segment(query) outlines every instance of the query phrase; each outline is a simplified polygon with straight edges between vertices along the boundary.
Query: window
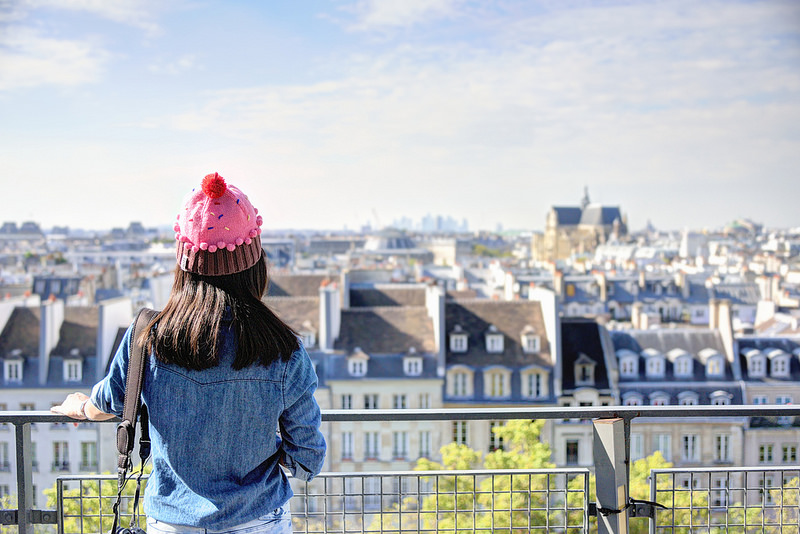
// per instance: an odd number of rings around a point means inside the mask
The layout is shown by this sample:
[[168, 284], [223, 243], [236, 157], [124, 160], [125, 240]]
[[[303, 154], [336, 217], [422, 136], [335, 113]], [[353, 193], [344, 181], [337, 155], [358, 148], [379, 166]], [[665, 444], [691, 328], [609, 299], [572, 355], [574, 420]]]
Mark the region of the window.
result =
[[776, 398], [776, 404], [781, 405], [788, 404], [792, 404], [793, 400], [792, 401], [792, 396], [788, 395], [777, 395]]
[[453, 371], [449, 374], [450, 390], [453, 397], [465, 397], [471, 395], [471, 385], [469, 382], [470, 374], [465, 371]]
[[0, 442], [0, 471], [6, 472], [10, 471], [9, 450], [9, 443], [5, 442]]
[[781, 493], [780, 490], [770, 490], [769, 488], [775, 487], [775, 479], [773, 475], [766, 475], [763, 479], [763, 489], [760, 490], [764, 500], [764, 504], [769, 505], [774, 505], [776, 498]]
[[486, 394], [488, 397], [499, 398], [510, 396], [510, 375], [508, 372], [500, 371], [490, 371], [485, 374], [484, 386], [486, 389]]
[[660, 378], [664, 377], [664, 361], [663, 357], [659, 356], [651, 356], [647, 359], [646, 370], [646, 374], [648, 378]]
[[521, 336], [523, 352], [528, 353], [536, 353], [540, 351], [540, 338], [531, 327], [527, 327]]
[[682, 392], [678, 394], [678, 404], [684, 406], [698, 405], [699, 398], [697, 394], [693, 392], [687, 392]]
[[693, 376], [693, 359], [689, 356], [683, 356], [678, 358], [675, 362], [674, 372], [676, 377], [682, 377], [684, 378]]
[[396, 431], [392, 433], [393, 437], [392, 442], [392, 458], [396, 460], [404, 460], [408, 458], [408, 433], [404, 431]]
[[10, 382], [18, 383], [22, 381], [22, 360], [18, 360], [5, 360], [4, 364], [5, 370], [5, 381]]
[[637, 392], [629, 392], [623, 395], [623, 405], [628, 406], [638, 406], [642, 404], [643, 399], [642, 395]]
[[419, 436], [419, 457], [430, 458], [431, 454], [431, 431], [420, 431]]
[[379, 409], [379, 398], [378, 394], [365, 394], [364, 399], [364, 409]]
[[695, 462], [699, 461], [700, 457], [699, 436], [697, 435], [682, 435], [682, 460], [691, 462]]
[[450, 335], [450, 348], [451, 352], [457, 353], [461, 353], [466, 352], [468, 348], [467, 335], [466, 333], [462, 331], [460, 325], [456, 325]]
[[765, 464], [766, 463], [773, 463], [774, 444], [762, 444], [759, 448], [759, 463]]
[[300, 334], [301, 340], [304, 347], [309, 348], [313, 347], [315, 345], [316, 337], [314, 331], [301, 331]]
[[671, 434], [660, 433], [655, 435], [654, 440], [654, 452], [656, 451], [660, 452], [663, 457], [666, 461], [671, 461]]
[[669, 404], [669, 397], [666, 393], [660, 392], [656, 392], [650, 395], [650, 404], [653, 406], [664, 406]]
[[754, 396], [752, 401], [754, 405], [764, 405], [768, 403], [768, 401], [767, 396], [760, 395], [758, 396]]
[[64, 376], [64, 381], [80, 381], [82, 378], [82, 362], [79, 360], [65, 360], [63, 368]]
[[93, 441], [89, 442], [81, 442], [81, 456], [80, 471], [96, 471], [98, 467], [97, 458], [97, 443]]
[[69, 460], [68, 442], [64, 441], [53, 441], [53, 459], [52, 471], [70, 471]]
[[724, 375], [724, 361], [722, 356], [713, 356], [708, 359], [706, 363], [706, 375], [710, 377], [718, 377]]
[[375, 459], [379, 458], [379, 432], [369, 431], [371, 432], [365, 432], [365, 460]]
[[342, 452], [341, 454], [342, 460], [353, 460], [353, 432], [343, 432], [341, 438], [342, 436]]
[[789, 360], [788, 356], [780, 356], [773, 358], [772, 362], [771, 377], [789, 377]]
[[487, 352], [492, 353], [502, 353], [504, 349], [504, 338], [502, 334], [497, 332], [497, 328], [493, 325], [491, 325], [486, 335], [486, 348]]
[[455, 421], [452, 423], [453, 437], [453, 441], [458, 444], [467, 445], [468, 439], [468, 432], [467, 421]]
[[540, 398], [547, 397], [547, 372], [537, 370], [522, 375], [523, 385], [523, 396], [531, 398]]
[[431, 397], [429, 393], [423, 393], [419, 394], [419, 408], [422, 409], [430, 409], [431, 407]]
[[405, 394], [393, 395], [393, 409], [407, 409], [406, 395]]
[[715, 507], [723, 507], [728, 505], [726, 480], [723, 478], [718, 478], [713, 480], [712, 484], [714, 488], [711, 497], [711, 505]]
[[729, 405], [732, 398], [732, 395], [726, 392], [722, 391], [715, 391], [710, 395], [711, 405]]
[[418, 376], [422, 374], [422, 358], [418, 357], [406, 357], [403, 362], [404, 366], [404, 371], [405, 375], [410, 376]]
[[638, 378], [638, 364], [639, 356], [629, 351], [624, 351], [628, 354], [620, 358], [620, 376], [626, 378]]
[[714, 460], [717, 462], [727, 463], [731, 461], [730, 448], [730, 434], [717, 434], [714, 439], [715, 443]]
[[361, 377], [366, 375], [367, 371], [367, 360], [362, 358], [350, 358], [348, 361], [348, 371], [351, 376]]
[[341, 409], [353, 409], [352, 395], [350, 394], [342, 394], [341, 397]]
[[754, 350], [746, 354], [749, 378], [758, 378], [766, 376], [766, 358], [758, 351]]
[[797, 459], [797, 445], [792, 444], [788, 445], [783, 445], [782, 450], [782, 463], [796, 463]]
[[503, 437], [496, 432], [495, 429], [498, 429], [505, 425], [500, 421], [489, 421], [489, 451], [499, 450], [503, 450]]
[[579, 461], [579, 440], [566, 440], [566, 445], [565, 449], [566, 453], [566, 465], [577, 465]]
[[631, 461], [635, 461], [644, 458], [644, 441], [642, 433], [630, 433], [630, 449]]

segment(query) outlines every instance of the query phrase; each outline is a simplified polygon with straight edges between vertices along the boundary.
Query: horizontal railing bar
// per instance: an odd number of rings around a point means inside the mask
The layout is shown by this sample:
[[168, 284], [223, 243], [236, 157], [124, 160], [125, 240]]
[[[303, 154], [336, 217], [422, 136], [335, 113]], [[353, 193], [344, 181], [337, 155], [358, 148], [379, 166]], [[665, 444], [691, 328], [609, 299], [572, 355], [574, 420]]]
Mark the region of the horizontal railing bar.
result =
[[772, 467], [768, 465], [763, 466], [749, 467], [710, 467], [694, 466], [690, 469], [684, 468], [667, 468], [651, 469], [651, 475], [663, 474], [686, 473], [726, 473], [749, 472], [763, 473], [786, 472], [800, 472], [800, 465], [788, 466], [778, 466]]
[[[525, 407], [461, 408], [433, 409], [396, 409], [322, 410], [322, 420], [329, 422], [364, 421], [432, 421], [542, 419], [565, 419], [626, 418], [631, 419], [643, 417], [654, 418], [679, 417], [683, 418], [710, 417], [763, 417], [800, 416], [800, 405], [735, 405], [713, 406], [670, 406]], [[51, 423], [80, 422], [61, 415], [43, 411], [0, 411], [0, 423]], [[119, 421], [116, 417], [108, 422]]]

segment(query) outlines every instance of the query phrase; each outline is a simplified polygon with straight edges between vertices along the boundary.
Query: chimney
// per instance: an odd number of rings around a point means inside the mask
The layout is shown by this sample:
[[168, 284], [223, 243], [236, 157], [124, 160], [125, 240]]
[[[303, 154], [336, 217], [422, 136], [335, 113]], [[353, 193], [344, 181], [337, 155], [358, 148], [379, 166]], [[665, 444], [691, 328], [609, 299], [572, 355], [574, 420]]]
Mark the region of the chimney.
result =
[[341, 283], [342, 287], [341, 298], [341, 305], [342, 309], [347, 310], [350, 308], [350, 282], [351, 274], [349, 269], [344, 269], [341, 274]]
[[717, 327], [720, 333], [725, 348], [728, 361], [733, 364], [735, 359], [734, 346], [734, 336], [732, 323], [731, 302], [729, 299], [719, 299], [717, 303], [718, 322]]
[[715, 330], [719, 328], [719, 304], [718, 300], [714, 298], [709, 298], [709, 329]]
[[780, 289], [781, 277], [777, 274], [773, 274], [771, 282], [771, 299], [776, 302], [780, 302]]
[[643, 304], [640, 302], [634, 302], [631, 308], [631, 321], [633, 329], [643, 329], [642, 326]]
[[563, 272], [560, 270], [555, 270], [553, 274], [553, 287], [556, 295], [560, 297], [563, 295]]
[[562, 364], [561, 329], [560, 304], [558, 296], [552, 291], [546, 288], [540, 287], [531, 287], [527, 299], [539, 302], [544, 323], [551, 355], [551, 362], [554, 368], [554, 394], [557, 398], [562, 395]]
[[638, 274], [638, 285], [640, 290], [643, 291], [646, 289], [646, 277], [645, 272], [644, 270], [640, 270]]
[[509, 301], [514, 300], [516, 293], [518, 296], [519, 290], [516, 278], [511, 271], [506, 271], [504, 279], [504, 300]]
[[64, 311], [65, 305], [63, 300], [57, 299], [50, 299], [40, 305], [40, 325], [39, 348], [39, 385], [46, 385], [48, 375], [50, 354], [57, 345], [60, 337], [60, 329], [64, 320]]
[[444, 377], [446, 365], [445, 358], [446, 336], [445, 313], [445, 292], [443, 288], [435, 284], [431, 284], [426, 287], [425, 299], [428, 315], [431, 319], [433, 324], [434, 336], [437, 364], [437, 376]]
[[321, 350], [325, 352], [329, 352], [333, 350], [334, 344], [340, 333], [341, 311], [340, 295], [338, 290], [334, 284], [323, 282], [319, 289], [320, 303], [320, 321], [319, 344]]
[[681, 297], [684, 299], [688, 299], [690, 295], [690, 283], [684, 271], [678, 271], [675, 276], [676, 285], [680, 288], [681, 292]]
[[595, 271], [595, 276], [597, 283], [599, 287], [599, 295], [601, 302], [607, 302], [608, 298], [607, 293], [608, 288], [607, 285], [607, 281], [605, 272], [601, 271]]
[[112, 352], [118, 329], [127, 327], [133, 322], [131, 298], [123, 297], [102, 301], [98, 306], [98, 323], [96, 348], [97, 352], [97, 366], [95, 379], [99, 381], [104, 377], [109, 361], [113, 356]]

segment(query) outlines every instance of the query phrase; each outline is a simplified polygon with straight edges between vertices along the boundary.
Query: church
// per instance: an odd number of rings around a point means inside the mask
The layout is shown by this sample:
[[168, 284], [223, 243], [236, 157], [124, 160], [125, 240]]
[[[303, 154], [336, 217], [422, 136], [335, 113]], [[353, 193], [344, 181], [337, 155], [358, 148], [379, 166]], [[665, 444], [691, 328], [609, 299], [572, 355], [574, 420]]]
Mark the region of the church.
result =
[[591, 201], [586, 187], [580, 206], [552, 206], [547, 215], [544, 234], [534, 234], [531, 245], [532, 256], [535, 261], [554, 261], [568, 258], [574, 255], [593, 254], [597, 245], [617, 240], [627, 235], [627, 219], [622, 213], [619, 207], [602, 206]]

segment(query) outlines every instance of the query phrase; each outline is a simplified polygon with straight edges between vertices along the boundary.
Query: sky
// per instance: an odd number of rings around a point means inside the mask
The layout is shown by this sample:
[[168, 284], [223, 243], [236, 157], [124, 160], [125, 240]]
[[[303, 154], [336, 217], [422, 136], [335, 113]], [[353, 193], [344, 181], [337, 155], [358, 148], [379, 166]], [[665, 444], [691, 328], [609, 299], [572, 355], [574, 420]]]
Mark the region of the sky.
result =
[[770, 227], [800, 227], [800, 3], [795, 0], [612, 1], [566, 0], [326, 0], [254, 2], [195, 0], [0, 0], [0, 185], [3, 190], [0, 220], [101, 230], [140, 221], [148, 226], [171, 225], [184, 197], [208, 173], [217, 172], [245, 192], [264, 217], [264, 228], [355, 229], [366, 223], [382, 227], [403, 216], [419, 219], [429, 213], [468, 219], [471, 229], [543, 230], [551, 206], [578, 206], [586, 186], [592, 202], [621, 207], [631, 230], [643, 229], [649, 220], [657, 229], [718, 228], [742, 216]]

